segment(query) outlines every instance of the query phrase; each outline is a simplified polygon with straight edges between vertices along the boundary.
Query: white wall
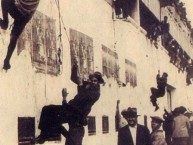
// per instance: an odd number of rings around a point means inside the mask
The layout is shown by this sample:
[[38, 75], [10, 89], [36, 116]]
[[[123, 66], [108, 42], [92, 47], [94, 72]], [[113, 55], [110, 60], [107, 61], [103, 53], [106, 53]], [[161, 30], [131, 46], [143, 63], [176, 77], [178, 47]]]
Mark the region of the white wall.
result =
[[[96, 116], [96, 121], [97, 131], [95, 136], [88, 136], [87, 127], [83, 143], [85, 145], [92, 143], [92, 145], [115, 144], [117, 143], [117, 134], [115, 130], [114, 118], [117, 98], [121, 100], [120, 109], [126, 108], [129, 106], [137, 107], [141, 117], [139, 117], [139, 123], [143, 123], [143, 115], [148, 115], [148, 122], [150, 115], [155, 114], [161, 115], [163, 112], [163, 107], [167, 106], [166, 97], [164, 97], [158, 100], [161, 108], [156, 114], [149, 100], [150, 92], [150, 87], [156, 87], [156, 81], [155, 77], [159, 69], [162, 72], [166, 71], [169, 75], [168, 79], [168, 83], [176, 88], [173, 98], [173, 106], [182, 104], [189, 105], [192, 87], [190, 85], [189, 90], [185, 85], [185, 74], [179, 74], [174, 66], [169, 63], [169, 58], [166, 52], [163, 48], [156, 49], [146, 38], [139, 28], [134, 26], [130, 23], [119, 20], [114, 22], [112, 20], [112, 9], [106, 1], [102, 0], [66, 0], [64, 1], [60, 1], [61, 13], [65, 26], [66, 32], [62, 28], [63, 52], [63, 70], [61, 75], [57, 76], [51, 76], [47, 74], [35, 73], [35, 68], [32, 67], [31, 58], [29, 51], [31, 49], [25, 49], [18, 57], [16, 51], [14, 53], [11, 62], [12, 67], [9, 71], [0, 70], [0, 95], [1, 99], [0, 104], [1, 115], [0, 120], [0, 128], [1, 132], [0, 137], [0, 144], [14, 145], [18, 144], [17, 123], [17, 117], [36, 117], [36, 136], [40, 133], [37, 127], [41, 109], [44, 105], [53, 104], [61, 104], [61, 91], [63, 87], [67, 87], [70, 100], [76, 93], [76, 87], [70, 80], [70, 72], [71, 68], [70, 59], [70, 48], [68, 39], [69, 35], [69, 29], [71, 28], [81, 32], [93, 38], [94, 54], [94, 66], [95, 71], [102, 71], [102, 51], [101, 46], [102, 44], [113, 50], [116, 42], [116, 51], [119, 57], [120, 71], [120, 78], [124, 83], [125, 79], [125, 58], [126, 58], [137, 64], [137, 87], [133, 88], [129, 85], [120, 88], [114, 79], [106, 79], [106, 85], [101, 88], [101, 96], [98, 102], [94, 105], [90, 114]], [[39, 10], [49, 16], [55, 18], [58, 22], [58, 15], [56, 6], [53, 0], [41, 0], [38, 10]], [[5, 32], [1, 31], [0, 56], [0, 64], [2, 67], [8, 43], [10, 30], [9, 30]], [[108, 134], [102, 134], [102, 115], [109, 115], [109, 121], [110, 129]], [[44, 144], [64, 144], [65, 139], [63, 137], [61, 142], [47, 142]], [[181, 100], [182, 97], [189, 98], [188, 102], [186, 99]], [[57, 24], [57, 33], [59, 28]]]

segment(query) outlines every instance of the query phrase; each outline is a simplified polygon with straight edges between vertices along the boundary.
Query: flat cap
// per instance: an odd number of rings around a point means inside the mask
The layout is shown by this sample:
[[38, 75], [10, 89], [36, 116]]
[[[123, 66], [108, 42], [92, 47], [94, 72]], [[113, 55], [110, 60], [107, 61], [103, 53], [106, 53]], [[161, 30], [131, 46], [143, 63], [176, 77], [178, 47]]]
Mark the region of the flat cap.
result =
[[164, 121], [161, 117], [157, 116], [151, 116], [152, 120], [154, 120], [160, 123], [163, 123]]

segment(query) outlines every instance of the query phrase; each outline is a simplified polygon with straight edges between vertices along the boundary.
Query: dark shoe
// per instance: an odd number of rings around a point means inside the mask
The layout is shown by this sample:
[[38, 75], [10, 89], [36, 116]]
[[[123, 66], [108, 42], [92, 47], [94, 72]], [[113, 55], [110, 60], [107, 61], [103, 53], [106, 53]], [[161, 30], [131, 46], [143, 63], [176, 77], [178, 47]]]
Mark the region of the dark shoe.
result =
[[35, 137], [35, 144], [42, 144], [47, 140], [45, 139], [40, 136], [39, 135], [36, 139]]
[[0, 27], [5, 30], [8, 28], [8, 21], [2, 20], [0, 17]]
[[10, 69], [11, 68], [11, 64], [10, 66], [9, 62], [4, 61], [3, 69], [6, 70]]
[[156, 112], [159, 108], [160, 107], [156, 106], [155, 110]]

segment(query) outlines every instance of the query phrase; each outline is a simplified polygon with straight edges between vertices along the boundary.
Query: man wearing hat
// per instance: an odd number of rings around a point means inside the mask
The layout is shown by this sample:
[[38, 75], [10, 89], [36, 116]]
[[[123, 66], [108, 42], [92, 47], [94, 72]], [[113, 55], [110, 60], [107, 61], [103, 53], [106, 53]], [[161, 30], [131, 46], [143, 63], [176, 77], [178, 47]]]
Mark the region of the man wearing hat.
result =
[[[37, 139], [36, 137], [36, 142], [39, 143], [44, 143], [49, 136], [49, 132], [51, 132], [52, 128], [56, 128], [60, 131], [62, 122], [63, 123], [68, 123], [70, 127], [71, 126], [72, 126], [74, 131], [74, 126], [80, 128], [83, 134], [78, 135], [83, 137], [84, 135], [84, 131], [81, 126], [87, 125], [87, 121], [86, 118], [95, 102], [99, 99], [100, 95], [100, 84], [104, 84], [104, 81], [100, 72], [96, 72], [92, 74], [89, 75], [89, 79], [88, 81], [84, 81], [79, 78], [78, 73], [78, 66], [76, 62], [75, 62], [72, 67], [71, 78], [72, 81], [78, 85], [77, 89], [78, 91], [77, 95], [71, 100], [67, 103], [66, 100], [67, 94], [68, 94], [66, 89], [62, 90], [63, 101], [63, 105], [54, 105], [44, 106], [42, 109], [41, 115], [40, 117], [39, 128], [41, 132]], [[68, 132], [67, 134], [62, 134], [66, 137], [70, 137], [69, 136]], [[82, 141], [82, 138], [78, 140]], [[64, 128], [61, 129], [64, 131]], [[80, 144], [82, 143], [77, 143]]]
[[137, 117], [140, 115], [137, 115], [137, 110], [138, 109], [129, 107], [127, 110], [123, 110], [121, 113], [124, 118], [125, 118], [128, 123], [129, 124], [124, 127], [120, 128], [118, 132], [118, 145], [151, 145], [150, 139], [150, 135], [149, 131], [147, 127], [139, 124], [137, 122]]
[[152, 121], [151, 122], [152, 132], [150, 136], [151, 138], [151, 144], [154, 145], [167, 145], [167, 144], [164, 137], [163, 132], [163, 130], [161, 130], [162, 123], [164, 122], [163, 119], [158, 116], [153, 116], [151, 117]]
[[183, 114], [186, 112], [186, 108], [183, 106], [181, 106], [174, 109], [174, 111], [176, 116], [174, 117], [173, 121], [173, 125], [172, 142], [175, 145], [188, 145], [189, 136], [190, 130], [190, 122], [188, 117]]

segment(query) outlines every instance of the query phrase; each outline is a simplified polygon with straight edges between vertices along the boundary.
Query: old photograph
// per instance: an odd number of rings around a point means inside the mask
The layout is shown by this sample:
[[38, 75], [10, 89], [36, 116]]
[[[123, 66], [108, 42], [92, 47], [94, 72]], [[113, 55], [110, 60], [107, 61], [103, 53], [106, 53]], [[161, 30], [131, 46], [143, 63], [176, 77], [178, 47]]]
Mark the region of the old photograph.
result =
[[193, 13], [192, 9], [193, 0], [1, 0], [0, 21], [0, 110], [0, 145], [33, 145], [37, 144], [54, 145], [193, 145]]

